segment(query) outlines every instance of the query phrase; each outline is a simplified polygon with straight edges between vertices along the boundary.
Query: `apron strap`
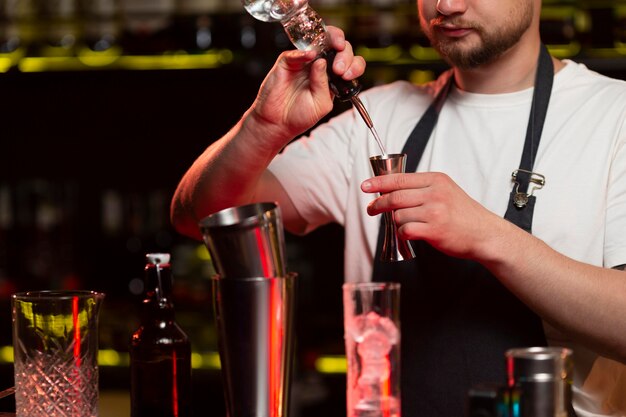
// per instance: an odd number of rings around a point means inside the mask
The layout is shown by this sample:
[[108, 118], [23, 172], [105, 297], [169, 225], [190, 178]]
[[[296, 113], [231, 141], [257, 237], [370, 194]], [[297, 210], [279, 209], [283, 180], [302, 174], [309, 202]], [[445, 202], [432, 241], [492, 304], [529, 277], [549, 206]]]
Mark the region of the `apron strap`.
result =
[[405, 172], [416, 172], [419, 161], [420, 161], [426, 146], [438, 120], [439, 114], [454, 82], [454, 76], [452, 73], [446, 82], [411, 133], [403, 148], [402, 152], [407, 155], [405, 168]]
[[536, 201], [536, 197], [532, 195], [533, 189], [529, 190], [530, 183], [538, 184], [536, 188], [541, 188], [545, 182], [543, 176], [534, 173], [533, 169], [550, 99], [554, 75], [552, 60], [546, 48], [542, 43], [539, 60], [531, 109], [523, 151], [519, 169], [513, 173], [515, 184], [510, 194], [506, 212], [504, 218], [515, 224], [527, 232], [532, 233], [532, 220]]
[[[554, 71], [551, 57], [545, 45], [541, 44], [530, 115], [519, 169], [515, 171], [516, 177], [514, 186], [509, 197], [509, 202], [504, 218], [508, 220], [525, 230], [531, 233], [532, 220], [535, 203], [535, 196], [528, 194], [529, 185], [535, 178], [532, 171], [536, 157], [549, 103], [553, 81]], [[401, 152], [407, 154], [406, 172], [415, 172], [438, 120], [439, 114], [454, 82], [454, 77], [452, 74], [446, 82], [411, 133]], [[523, 205], [519, 203], [520, 196], [527, 199]]]

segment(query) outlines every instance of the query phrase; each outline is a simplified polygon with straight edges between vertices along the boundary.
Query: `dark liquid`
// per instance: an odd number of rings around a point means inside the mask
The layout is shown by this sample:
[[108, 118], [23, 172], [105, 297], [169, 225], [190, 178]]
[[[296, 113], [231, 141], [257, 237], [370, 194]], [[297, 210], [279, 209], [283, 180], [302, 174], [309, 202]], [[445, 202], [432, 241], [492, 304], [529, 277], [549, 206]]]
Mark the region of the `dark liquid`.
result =
[[382, 155], [386, 155], [387, 153], [369, 115], [365, 107], [359, 98], [358, 95], [361, 89], [360, 83], [356, 80], [346, 81], [332, 71], [332, 63], [336, 55], [336, 51], [333, 49], [327, 49], [321, 53], [321, 56], [328, 61], [327, 70], [330, 82], [330, 87], [334, 94], [342, 101], [351, 101], [352, 103], [363, 119], [373, 135], [380, 149]]
[[141, 326], [132, 334], [130, 345], [131, 393], [131, 417], [191, 417], [191, 345], [187, 336], [174, 320], [174, 307], [171, 301], [172, 287], [171, 269], [169, 263], [169, 254], [147, 254], [148, 261], [145, 270], [146, 297], [143, 302]]
[[191, 416], [191, 379], [190, 352], [187, 346], [166, 346], [160, 347], [152, 346], [148, 349], [143, 349], [139, 347], [132, 348], [131, 353], [132, 357], [131, 368], [131, 417], [184, 417]]
[[367, 125], [374, 137], [380, 149], [382, 155], [386, 155], [387, 153], [378, 134], [368, 113], [366, 109], [361, 101], [357, 95], [353, 95], [350, 99], [352, 103], [359, 113]]

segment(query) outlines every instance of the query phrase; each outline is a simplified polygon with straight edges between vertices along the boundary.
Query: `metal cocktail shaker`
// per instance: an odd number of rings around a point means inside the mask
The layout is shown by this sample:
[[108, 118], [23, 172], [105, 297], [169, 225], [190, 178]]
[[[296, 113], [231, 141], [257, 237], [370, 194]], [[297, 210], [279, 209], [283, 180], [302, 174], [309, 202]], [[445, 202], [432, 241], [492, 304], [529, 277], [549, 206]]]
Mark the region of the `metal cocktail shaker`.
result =
[[213, 280], [213, 303], [219, 341], [219, 348], [228, 417], [283, 417], [288, 411], [291, 372], [293, 336], [293, 319], [295, 303], [295, 274], [286, 272], [284, 235], [279, 207], [274, 203], [259, 203], [226, 209], [201, 220], [200, 226], [205, 243], [209, 251], [218, 275]]
[[280, 210], [276, 203], [256, 203], [243, 206], [228, 208], [213, 214], [200, 221], [200, 227], [204, 241], [207, 247], [217, 272], [221, 279], [264, 277], [282, 277], [286, 276], [284, 234]]

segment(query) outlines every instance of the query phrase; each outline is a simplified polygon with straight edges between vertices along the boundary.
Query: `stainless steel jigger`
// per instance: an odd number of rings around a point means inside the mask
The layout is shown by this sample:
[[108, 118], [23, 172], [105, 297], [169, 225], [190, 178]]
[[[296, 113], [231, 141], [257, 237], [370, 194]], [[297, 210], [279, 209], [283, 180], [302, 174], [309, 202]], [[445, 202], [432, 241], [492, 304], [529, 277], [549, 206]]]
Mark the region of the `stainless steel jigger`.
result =
[[293, 326], [296, 298], [296, 273], [286, 273], [285, 245], [282, 222], [279, 207], [274, 203], [258, 203], [229, 208], [213, 214], [202, 220], [199, 226], [217, 273], [212, 281], [214, 314], [217, 329], [224, 390], [228, 417], [284, 417], [288, 414], [294, 339]]
[[[393, 262], [407, 260], [415, 258], [414, 252], [409, 242], [398, 238], [396, 225], [393, 216], [393, 212], [384, 212], [385, 232], [383, 245], [380, 257], [380, 260], [386, 262]], [[406, 158], [406, 154], [385, 154], [370, 157], [370, 163], [375, 176], [397, 173], [403, 173], [405, 170]]]

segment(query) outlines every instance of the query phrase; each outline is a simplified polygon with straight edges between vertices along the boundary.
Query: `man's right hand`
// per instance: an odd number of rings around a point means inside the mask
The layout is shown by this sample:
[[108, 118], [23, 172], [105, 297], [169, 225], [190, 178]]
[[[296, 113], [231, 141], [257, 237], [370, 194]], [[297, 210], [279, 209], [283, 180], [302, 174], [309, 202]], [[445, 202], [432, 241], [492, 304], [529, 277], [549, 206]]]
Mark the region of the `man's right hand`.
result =
[[[255, 137], [270, 142], [263, 144], [278, 151], [288, 142], [312, 127], [331, 111], [333, 106], [333, 96], [329, 88], [326, 68], [327, 62], [323, 59], [317, 59], [317, 52], [293, 50], [282, 53], [264, 80], [254, 103], [244, 120], [244, 128], [256, 132]], [[329, 25], [328, 30], [331, 45], [337, 52], [333, 65], [333, 71], [346, 80], [352, 80], [363, 74], [365, 67], [364, 59], [353, 54], [352, 46], [345, 39], [343, 31]]]

